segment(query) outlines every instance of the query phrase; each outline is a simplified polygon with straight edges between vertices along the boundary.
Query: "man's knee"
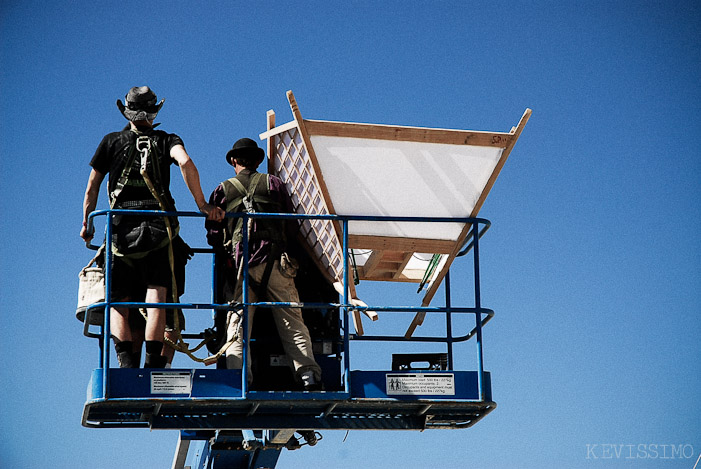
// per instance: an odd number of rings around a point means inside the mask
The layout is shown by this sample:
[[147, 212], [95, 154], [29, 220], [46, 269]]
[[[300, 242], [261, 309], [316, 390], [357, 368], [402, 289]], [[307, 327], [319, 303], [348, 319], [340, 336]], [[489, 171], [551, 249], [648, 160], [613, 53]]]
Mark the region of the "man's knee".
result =
[[156, 303], [161, 303], [166, 301], [167, 293], [167, 287], [154, 285], [148, 285], [146, 295], [147, 302]]

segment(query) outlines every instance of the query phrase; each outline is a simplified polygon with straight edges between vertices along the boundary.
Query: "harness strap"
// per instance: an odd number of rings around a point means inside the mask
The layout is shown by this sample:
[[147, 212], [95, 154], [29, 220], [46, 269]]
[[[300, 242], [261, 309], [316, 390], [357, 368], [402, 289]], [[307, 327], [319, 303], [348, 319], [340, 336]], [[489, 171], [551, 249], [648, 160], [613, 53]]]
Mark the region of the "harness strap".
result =
[[109, 192], [110, 208], [114, 208], [116, 202], [124, 187], [127, 183], [129, 178], [129, 173], [130, 173], [135, 159], [136, 151], [136, 145], [132, 146], [128, 155], [126, 163], [118, 180], [113, 191]]

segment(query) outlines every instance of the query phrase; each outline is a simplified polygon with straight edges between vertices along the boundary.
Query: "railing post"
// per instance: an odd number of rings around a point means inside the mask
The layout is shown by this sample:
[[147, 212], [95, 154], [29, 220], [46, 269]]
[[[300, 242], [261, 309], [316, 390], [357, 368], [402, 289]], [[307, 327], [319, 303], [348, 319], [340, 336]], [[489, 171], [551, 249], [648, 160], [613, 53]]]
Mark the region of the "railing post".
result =
[[485, 401], [484, 386], [484, 373], [483, 358], [482, 335], [481, 304], [480, 281], [479, 256], [479, 245], [478, 222], [474, 221], [472, 225], [473, 239], [474, 271], [476, 320], [476, 333], [478, 364], [478, 381], [479, 397], [481, 401]]
[[449, 270], [445, 276], [444, 280], [445, 286], [445, 293], [446, 297], [445, 301], [446, 309], [446, 338], [447, 342], [448, 364], [448, 369], [452, 371], [454, 366], [453, 355], [453, 345], [452, 324], [451, 305], [450, 272]]
[[111, 281], [112, 259], [112, 248], [111, 248], [113, 216], [111, 209], [107, 214], [105, 246], [104, 272], [105, 278], [105, 307], [103, 317], [104, 321], [103, 328], [103, 348], [102, 352], [103, 382], [103, 399], [107, 399], [109, 394], [108, 392], [109, 386], [109, 368], [110, 342], [111, 330], [110, 326], [111, 314]]
[[343, 311], [344, 339], [344, 389], [346, 393], [350, 393], [350, 377], [349, 324], [349, 312], [347, 307], [349, 300], [349, 286], [348, 257], [348, 219], [344, 217], [342, 221], [343, 237], [342, 245], [343, 253], [343, 270], [344, 274], [343, 283], [343, 299], [342, 297]]
[[248, 333], [249, 311], [248, 303], [250, 299], [248, 290], [249, 278], [249, 251], [248, 214], [244, 212], [242, 218], [242, 238], [243, 248], [242, 265], [243, 273], [242, 284], [243, 318], [242, 331], [243, 337], [242, 344], [243, 348], [242, 355], [242, 398], [246, 397], [248, 390], [248, 372], [249, 344], [250, 338]]

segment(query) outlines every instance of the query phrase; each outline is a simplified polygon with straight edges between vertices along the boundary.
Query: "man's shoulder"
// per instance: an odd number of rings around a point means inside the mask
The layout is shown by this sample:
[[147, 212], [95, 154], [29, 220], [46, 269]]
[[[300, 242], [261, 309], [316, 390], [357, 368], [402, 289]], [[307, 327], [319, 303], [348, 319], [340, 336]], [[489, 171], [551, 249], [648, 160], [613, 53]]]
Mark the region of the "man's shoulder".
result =
[[272, 174], [268, 174], [269, 180], [269, 186], [270, 190], [274, 192], [277, 191], [284, 192], [286, 195], [286, 191], [282, 189], [286, 186], [283, 180], [277, 176]]
[[151, 136], [158, 139], [176, 139], [181, 140], [181, 138], [178, 134], [166, 131], [162, 129], [154, 129], [150, 132], [150, 136]]
[[273, 174], [268, 174], [268, 177], [271, 184], [282, 185], [284, 185], [284, 183], [281, 178]]
[[120, 131], [116, 131], [108, 133], [104, 136], [100, 144], [100, 147], [107, 150], [123, 145], [129, 142], [129, 132], [124, 130]]
[[128, 138], [129, 134], [129, 130], [119, 130], [121, 131], [116, 131], [110, 132], [105, 135], [103, 139], [104, 140], [112, 141], [117, 140], [124, 138]]

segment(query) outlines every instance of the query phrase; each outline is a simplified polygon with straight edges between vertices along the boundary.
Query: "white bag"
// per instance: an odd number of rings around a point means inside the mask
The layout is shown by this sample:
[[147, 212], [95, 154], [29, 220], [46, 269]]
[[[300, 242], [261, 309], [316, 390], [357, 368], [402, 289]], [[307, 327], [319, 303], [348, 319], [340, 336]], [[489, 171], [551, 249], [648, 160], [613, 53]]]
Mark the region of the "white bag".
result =
[[[100, 256], [104, 254], [104, 244], [97, 252], [95, 256], [79, 273], [79, 282], [78, 303], [76, 311], [76, 317], [79, 321], [84, 322], [86, 309], [90, 304], [105, 302], [105, 288], [104, 269], [97, 266], [92, 267]], [[89, 319], [89, 324], [94, 325], [102, 325], [104, 320], [104, 308], [90, 310]]]

